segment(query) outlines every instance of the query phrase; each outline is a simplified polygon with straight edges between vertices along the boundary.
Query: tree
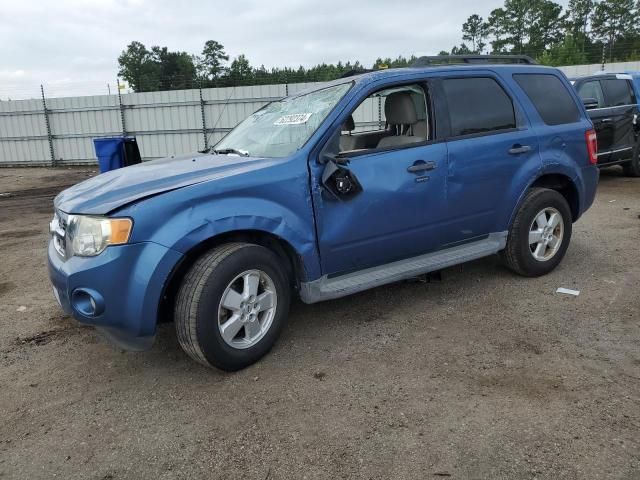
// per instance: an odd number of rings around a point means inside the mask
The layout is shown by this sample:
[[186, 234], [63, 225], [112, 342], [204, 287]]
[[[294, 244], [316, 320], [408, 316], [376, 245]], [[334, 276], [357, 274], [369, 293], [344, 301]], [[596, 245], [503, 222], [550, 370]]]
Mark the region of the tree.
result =
[[626, 36], [628, 37], [637, 34], [638, 28], [639, 15], [638, 11], [640, 7], [634, 4], [633, 0], [604, 0], [596, 4], [591, 20], [592, 26], [592, 30], [596, 38], [608, 44], [609, 48], [609, 60], [612, 60], [613, 47], [617, 40]]
[[565, 36], [562, 42], [555, 45], [538, 58], [539, 62], [545, 65], [555, 66], [584, 64], [589, 62], [587, 56], [581, 47], [571, 34]]
[[486, 45], [485, 41], [489, 33], [489, 28], [488, 24], [484, 22], [483, 18], [476, 14], [472, 14], [462, 26], [462, 33], [463, 31], [462, 39], [471, 42], [472, 46], [472, 52], [478, 54], [482, 53]]
[[565, 17], [562, 12], [562, 7], [550, 0], [505, 0], [504, 7], [493, 10], [489, 18], [489, 27], [495, 38], [492, 44], [494, 52], [539, 55], [563, 38], [563, 30]]
[[492, 53], [498, 54], [503, 53], [508, 53], [511, 49], [507, 48], [513, 43], [513, 38], [511, 38], [511, 19], [508, 18], [506, 10], [502, 8], [497, 8], [492, 11], [488, 19], [489, 30], [495, 39], [491, 41], [492, 49]]
[[119, 67], [119, 75], [137, 92], [180, 89], [191, 88], [196, 78], [196, 71], [192, 56], [185, 52], [171, 52], [165, 47], [153, 46], [150, 51], [140, 42], [134, 41], [122, 52], [118, 59]]
[[240, 54], [238, 57], [233, 60], [230, 66], [228, 74], [233, 85], [244, 85], [252, 79], [253, 70], [248, 60], [244, 54]]
[[582, 42], [582, 51], [584, 51], [584, 43], [587, 39], [587, 35], [589, 22], [589, 17], [594, 7], [594, 0], [570, 0], [568, 7], [567, 28], [569, 34], [575, 39]]
[[201, 57], [197, 57], [197, 66], [199, 77], [208, 80], [214, 80], [220, 77], [224, 72], [224, 67], [223, 62], [229, 61], [229, 57], [224, 50], [224, 46], [220, 43], [214, 40], [208, 40], [204, 46]]
[[155, 62], [152, 53], [141, 42], [133, 41], [127, 47], [118, 58], [119, 69], [118, 75], [126, 81], [135, 92], [146, 91], [154, 91], [159, 89], [160, 71], [159, 65]]
[[460, 46], [456, 46], [452, 47], [451, 51], [451, 55], [468, 55], [474, 53], [476, 53], [470, 50], [467, 45], [463, 42]]
[[171, 90], [192, 88], [196, 82], [196, 68], [193, 61], [193, 57], [185, 52], [169, 52], [167, 47], [155, 46], [151, 48], [153, 59], [159, 66], [160, 78], [160, 85], [163, 90]]

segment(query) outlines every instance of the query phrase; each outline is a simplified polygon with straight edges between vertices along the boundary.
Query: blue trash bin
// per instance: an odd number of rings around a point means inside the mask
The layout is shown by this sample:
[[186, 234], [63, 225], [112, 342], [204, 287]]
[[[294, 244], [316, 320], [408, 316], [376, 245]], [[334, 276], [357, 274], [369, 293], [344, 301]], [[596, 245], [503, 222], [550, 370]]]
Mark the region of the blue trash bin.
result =
[[140, 156], [135, 137], [121, 136], [117, 137], [105, 137], [93, 139], [96, 155], [101, 173], [102, 173], [138, 163], [140, 163]]
[[108, 138], [95, 138], [93, 141], [96, 154], [99, 165], [100, 171], [102, 173], [120, 168], [124, 166], [124, 160], [123, 137], [110, 137]]

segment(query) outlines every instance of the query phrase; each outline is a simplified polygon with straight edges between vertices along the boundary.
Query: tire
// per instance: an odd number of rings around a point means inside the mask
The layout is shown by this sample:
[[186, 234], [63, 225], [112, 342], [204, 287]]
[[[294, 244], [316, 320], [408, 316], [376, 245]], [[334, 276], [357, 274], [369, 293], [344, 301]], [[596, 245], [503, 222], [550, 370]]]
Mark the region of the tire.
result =
[[[244, 243], [230, 243], [215, 248], [202, 255], [187, 272], [177, 292], [174, 315], [178, 341], [185, 352], [196, 361], [206, 366], [215, 367], [227, 371], [234, 371], [247, 367], [261, 358], [271, 349], [286, 323], [290, 300], [290, 284], [278, 256], [265, 247]], [[233, 304], [233, 308], [225, 308], [227, 304]]]
[[623, 165], [623, 171], [626, 176], [633, 177], [640, 177], [640, 141], [636, 143], [633, 153], [633, 156], [632, 160], [624, 164]]
[[[516, 215], [508, 234], [506, 248], [500, 253], [503, 261], [509, 269], [522, 276], [535, 277], [544, 275], [552, 271], [561, 261], [564, 256], [569, 245], [572, 231], [572, 217], [570, 208], [565, 198], [557, 191], [544, 188], [532, 188], [527, 193]], [[543, 223], [538, 216], [544, 212], [547, 229], [541, 227]], [[538, 240], [530, 245], [530, 232], [533, 240]], [[551, 216], [557, 213], [560, 218]], [[557, 219], [557, 225], [552, 225]]]

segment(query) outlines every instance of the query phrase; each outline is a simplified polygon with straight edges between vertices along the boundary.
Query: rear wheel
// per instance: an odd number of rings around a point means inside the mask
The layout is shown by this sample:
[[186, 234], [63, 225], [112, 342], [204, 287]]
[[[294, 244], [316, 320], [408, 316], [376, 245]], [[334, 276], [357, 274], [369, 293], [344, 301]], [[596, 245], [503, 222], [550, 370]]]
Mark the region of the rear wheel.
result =
[[543, 275], [553, 270], [561, 261], [568, 247], [572, 231], [572, 220], [570, 208], [566, 200], [558, 191], [542, 188], [533, 188], [527, 194], [520, 208], [517, 213], [508, 235], [506, 248], [501, 253], [504, 263], [512, 270], [520, 275], [533, 277]]
[[633, 157], [631, 161], [623, 164], [623, 171], [626, 176], [635, 177], [640, 177], [640, 141], [636, 142], [635, 149], [634, 147]]
[[218, 247], [201, 256], [187, 273], [178, 291], [174, 316], [179, 343], [188, 355], [200, 363], [229, 371], [241, 369], [255, 362], [270, 350], [282, 330], [288, 314], [290, 291], [286, 272], [282, 269], [280, 260], [273, 252], [261, 246], [242, 243], [233, 243]]

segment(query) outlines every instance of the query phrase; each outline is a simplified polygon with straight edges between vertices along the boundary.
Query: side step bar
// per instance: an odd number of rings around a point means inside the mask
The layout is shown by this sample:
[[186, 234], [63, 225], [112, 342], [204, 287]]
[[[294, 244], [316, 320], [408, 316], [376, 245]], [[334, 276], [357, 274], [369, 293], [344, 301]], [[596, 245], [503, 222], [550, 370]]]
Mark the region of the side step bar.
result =
[[314, 281], [302, 283], [300, 292], [303, 302], [312, 303], [341, 297], [386, 284], [398, 281], [466, 262], [496, 253], [505, 248], [507, 232], [491, 233], [487, 238], [423, 255], [331, 278], [326, 275]]

